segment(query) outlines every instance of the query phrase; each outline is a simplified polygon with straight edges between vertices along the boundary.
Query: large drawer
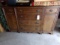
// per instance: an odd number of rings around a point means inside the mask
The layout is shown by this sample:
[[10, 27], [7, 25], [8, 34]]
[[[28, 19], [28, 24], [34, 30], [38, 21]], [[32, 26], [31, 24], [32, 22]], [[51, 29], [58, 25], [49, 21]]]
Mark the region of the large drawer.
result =
[[4, 7], [5, 14], [6, 13], [14, 13], [14, 8], [12, 7]]
[[39, 11], [41, 14], [43, 12], [43, 8], [41, 7], [33, 7], [35, 8], [31, 7], [16, 7], [17, 12], [20, 13], [20, 12], [27, 13], [32, 13], [30, 12], [34, 13]]
[[40, 25], [36, 26], [30, 25], [22, 25], [19, 27], [19, 31], [22, 32], [42, 32]]
[[40, 21], [34, 20], [22, 20], [18, 21], [19, 23], [19, 25], [35, 25], [33, 26], [40, 25], [41, 27], [42, 21], [38, 20]]
[[37, 19], [38, 14], [41, 20], [43, 18], [43, 16], [44, 15], [35, 13], [31, 13], [29, 14], [17, 14], [18, 19], [21, 20], [37, 20]]

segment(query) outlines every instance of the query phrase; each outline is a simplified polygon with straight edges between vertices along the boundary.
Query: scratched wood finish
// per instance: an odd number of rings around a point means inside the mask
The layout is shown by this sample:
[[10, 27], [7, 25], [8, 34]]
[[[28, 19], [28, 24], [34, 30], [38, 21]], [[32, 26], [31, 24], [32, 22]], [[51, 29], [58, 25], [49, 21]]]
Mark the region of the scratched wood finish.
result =
[[[30, 7], [26, 6], [28, 7], [2, 7], [4, 8], [5, 16], [5, 17], [7, 21], [8, 26], [9, 26], [11, 31], [25, 32], [30, 32], [43, 33], [51, 33], [53, 31], [56, 24], [56, 23], [58, 16], [59, 9], [58, 6], [48, 6], [34, 7]], [[40, 17], [39, 21], [38, 19], [37, 21], [37, 15], [41, 16]]]
[[[43, 16], [44, 18], [43, 13], [43, 7], [16, 7], [17, 15], [18, 22], [19, 26], [18, 27], [20, 32], [36, 32], [41, 33], [42, 32], [43, 20]], [[37, 20], [38, 11], [39, 11], [40, 19], [41, 20]]]
[[48, 33], [46, 32], [51, 33], [52, 33], [53, 29], [54, 30], [56, 24], [57, 18], [58, 20], [59, 8], [56, 6], [50, 6], [52, 7], [48, 6], [50, 7], [45, 7], [44, 11], [45, 9], [44, 13], [45, 17], [44, 18], [43, 31], [44, 33]]
[[3, 8], [5, 15], [6, 20], [9, 28], [11, 28], [8, 30], [16, 32], [17, 30], [17, 23], [15, 14], [14, 9], [13, 7], [3, 7]]

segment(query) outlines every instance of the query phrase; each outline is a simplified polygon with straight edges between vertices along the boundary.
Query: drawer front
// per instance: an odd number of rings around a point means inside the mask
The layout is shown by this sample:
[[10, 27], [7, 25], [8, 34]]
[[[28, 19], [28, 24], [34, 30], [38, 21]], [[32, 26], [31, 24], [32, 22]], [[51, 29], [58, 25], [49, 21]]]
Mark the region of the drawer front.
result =
[[4, 13], [7, 15], [16, 15], [13, 13]]
[[19, 30], [19, 31], [24, 32], [39, 32], [41, 30], [39, 25], [37, 26], [25, 25], [20, 25]]
[[41, 27], [42, 21], [38, 20], [40, 21], [32, 20], [21, 20], [17, 22], [19, 22], [19, 25], [34, 25], [35, 26], [40, 25]]
[[17, 14], [18, 19], [21, 20], [37, 20], [38, 17], [37, 17], [39, 14], [39, 20], [41, 20], [43, 16], [42, 14], [32, 13], [28, 14]]
[[12, 7], [4, 7], [5, 14], [6, 13], [14, 13], [14, 8]]
[[41, 7], [18, 7], [16, 8], [18, 13], [22, 12], [25, 13], [32, 13], [30, 12], [34, 13], [40, 11], [38, 12], [42, 13], [42, 9], [44, 8]]
[[45, 13], [48, 14], [58, 14], [58, 8], [52, 7], [45, 7]]
[[32, 25], [36, 26], [40, 25], [41, 27], [41, 21], [39, 20], [40, 21], [29, 20], [29, 25]]

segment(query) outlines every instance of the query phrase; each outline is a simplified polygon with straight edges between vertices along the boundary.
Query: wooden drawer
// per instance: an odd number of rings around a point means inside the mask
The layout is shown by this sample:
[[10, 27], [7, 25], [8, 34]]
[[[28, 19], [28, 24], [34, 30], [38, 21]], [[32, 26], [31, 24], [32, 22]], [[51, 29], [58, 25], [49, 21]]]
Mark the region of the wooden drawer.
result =
[[58, 14], [58, 8], [52, 7], [45, 7], [45, 14]]
[[19, 20], [37, 20], [37, 19], [38, 14], [41, 20], [43, 17], [43, 15], [41, 14], [32, 13], [28, 14], [18, 14], [17, 16]]
[[40, 25], [36, 26], [30, 25], [22, 25], [19, 27], [19, 31], [22, 32], [40, 32], [41, 31], [40, 27], [41, 29]]
[[14, 8], [12, 7], [4, 7], [5, 14], [6, 13], [14, 13]]
[[16, 15], [13, 13], [4, 13], [7, 15]]
[[22, 20], [18, 21], [19, 23], [19, 25], [35, 25], [33, 26], [40, 25], [41, 27], [42, 21], [38, 20], [40, 21], [34, 20]]
[[17, 13], [17, 15], [29, 15], [27, 16], [31, 15], [34, 16], [35, 14], [35, 16], [39, 14], [40, 15], [44, 15], [42, 13], [36, 12], [34, 13], [30, 12], [28, 13]]
[[31, 7], [17, 7], [16, 9], [18, 13], [22, 13], [20, 12], [27, 13], [32, 13], [30, 12], [35, 13], [39, 11], [41, 14], [43, 10], [43, 8], [41, 7], [33, 7], [35, 8]]

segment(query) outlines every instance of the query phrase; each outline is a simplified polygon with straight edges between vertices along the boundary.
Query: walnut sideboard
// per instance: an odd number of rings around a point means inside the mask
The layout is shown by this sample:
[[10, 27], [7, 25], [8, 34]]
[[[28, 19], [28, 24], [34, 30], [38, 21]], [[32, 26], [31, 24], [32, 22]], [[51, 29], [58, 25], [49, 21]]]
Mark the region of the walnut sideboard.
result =
[[10, 29], [10, 31], [14, 31], [23, 32], [32, 32], [36, 33], [34, 32], [39, 33], [49, 33], [53, 32], [54, 28], [55, 28], [56, 22], [58, 18], [59, 10], [59, 6], [23, 6], [25, 7], [18, 6], [14, 7], [10, 6], [3, 6], [2, 9], [4, 13], [7, 23]]

